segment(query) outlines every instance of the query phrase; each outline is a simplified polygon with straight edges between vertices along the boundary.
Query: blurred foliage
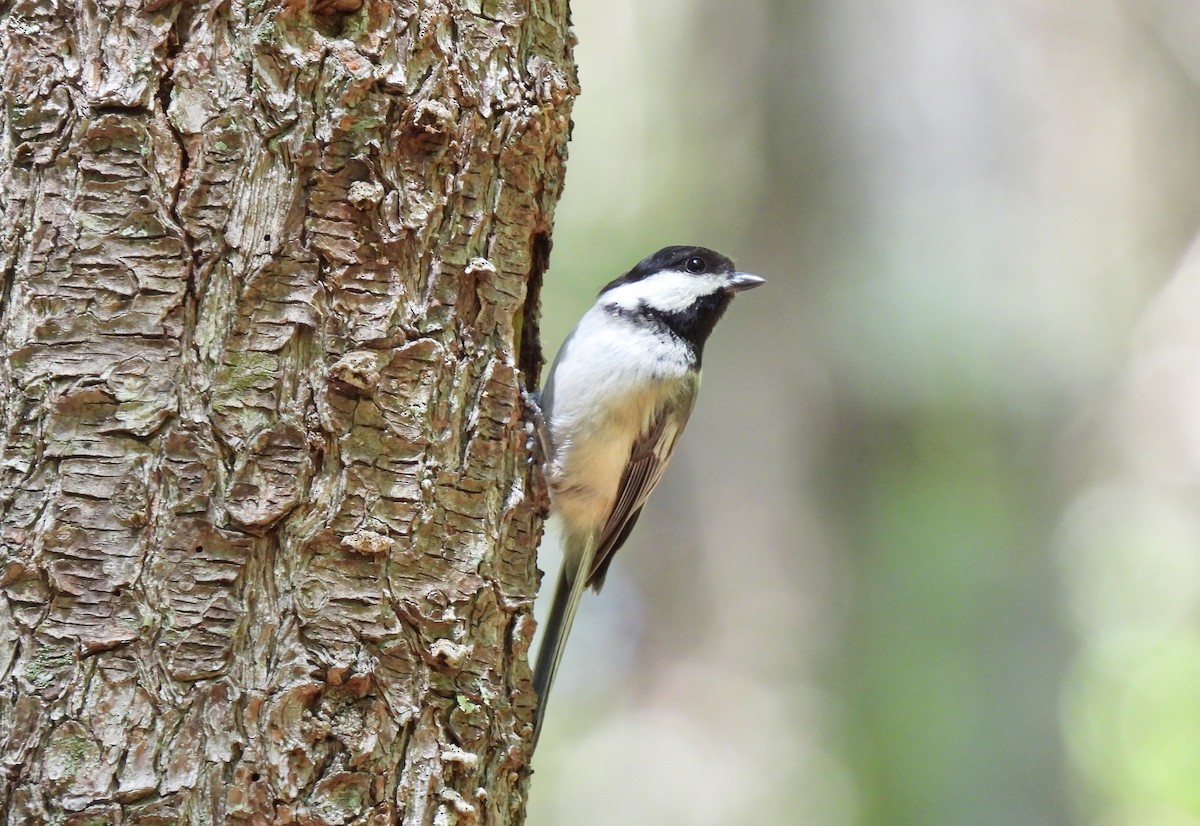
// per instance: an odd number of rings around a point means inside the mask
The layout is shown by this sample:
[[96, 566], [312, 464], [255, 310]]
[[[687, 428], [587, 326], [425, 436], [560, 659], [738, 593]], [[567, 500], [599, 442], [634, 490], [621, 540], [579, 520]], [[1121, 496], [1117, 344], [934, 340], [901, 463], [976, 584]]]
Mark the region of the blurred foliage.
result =
[[1186, 252], [1200, 224], [1200, 5], [1172, 0], [1026, 2], [721, 0], [574, 0], [583, 88], [544, 299], [548, 356], [605, 282], [663, 244], [698, 243], [722, 250], [770, 284], [737, 300], [706, 353], [705, 388], [679, 454], [600, 595], [586, 598], [536, 761], [529, 824], [852, 824], [1196, 826], [1200, 823], [1200, 331], [1200, 251]]

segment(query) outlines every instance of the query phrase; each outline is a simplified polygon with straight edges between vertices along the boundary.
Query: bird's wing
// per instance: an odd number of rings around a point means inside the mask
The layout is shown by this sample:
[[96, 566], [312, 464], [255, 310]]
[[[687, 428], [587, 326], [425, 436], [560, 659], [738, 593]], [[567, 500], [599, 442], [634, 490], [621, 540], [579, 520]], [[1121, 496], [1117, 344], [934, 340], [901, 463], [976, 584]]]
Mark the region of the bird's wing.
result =
[[586, 583], [597, 591], [602, 585], [611, 560], [628, 536], [646, 500], [660, 481], [679, 437], [687, 423], [694, 399], [694, 388], [681, 403], [664, 406], [652, 421], [650, 427], [632, 445], [630, 458], [620, 481], [614, 507], [599, 536]]

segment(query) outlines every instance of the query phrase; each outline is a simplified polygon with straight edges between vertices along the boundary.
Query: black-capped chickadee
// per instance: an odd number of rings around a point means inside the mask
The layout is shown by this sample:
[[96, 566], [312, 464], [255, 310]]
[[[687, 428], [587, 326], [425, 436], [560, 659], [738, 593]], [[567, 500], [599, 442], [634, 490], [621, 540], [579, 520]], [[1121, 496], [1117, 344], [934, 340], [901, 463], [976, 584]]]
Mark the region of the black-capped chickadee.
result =
[[585, 584], [599, 591], [614, 555], [628, 537], [647, 499], [658, 483], [692, 409], [700, 382], [701, 357], [705, 342], [736, 293], [765, 283], [759, 276], [736, 271], [730, 258], [700, 246], [671, 246], [658, 251], [603, 288], [598, 299], [562, 345], [540, 398], [549, 443], [546, 472], [551, 498], [551, 520], [558, 520], [563, 546], [563, 562], [540, 646], [534, 681], [539, 700], [535, 723], [535, 743], [543, 722], [549, 693]]

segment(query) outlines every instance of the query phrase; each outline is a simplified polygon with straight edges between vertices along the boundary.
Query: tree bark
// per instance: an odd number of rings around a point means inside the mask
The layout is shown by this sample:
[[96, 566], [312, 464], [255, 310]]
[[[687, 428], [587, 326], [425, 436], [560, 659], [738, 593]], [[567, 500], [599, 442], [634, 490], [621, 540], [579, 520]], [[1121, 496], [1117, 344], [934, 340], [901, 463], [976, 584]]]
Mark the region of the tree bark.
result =
[[530, 458], [519, 391], [541, 368], [535, 312], [576, 88], [565, 0], [93, 0], [0, 2], [0, 427], [0, 809], [12, 824], [509, 824], [523, 819], [533, 700], [526, 661], [537, 576], [534, 554], [545, 497]]

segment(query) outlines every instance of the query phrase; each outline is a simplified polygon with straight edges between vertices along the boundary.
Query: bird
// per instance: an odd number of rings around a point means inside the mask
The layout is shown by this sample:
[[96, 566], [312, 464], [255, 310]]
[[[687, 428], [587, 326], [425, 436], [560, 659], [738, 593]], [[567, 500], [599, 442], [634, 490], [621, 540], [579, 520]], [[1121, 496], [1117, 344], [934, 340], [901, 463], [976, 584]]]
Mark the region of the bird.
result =
[[534, 723], [533, 745], [541, 734], [548, 698], [584, 588], [600, 591], [614, 556], [630, 535], [650, 494], [659, 483], [692, 411], [700, 383], [704, 345], [736, 293], [766, 283], [760, 276], [738, 271], [729, 257], [702, 246], [668, 246], [650, 255], [601, 289], [597, 300], [565, 340], [553, 364], [540, 397], [550, 520], [557, 522], [563, 549], [563, 559], [534, 670], [534, 687], [538, 700]]

